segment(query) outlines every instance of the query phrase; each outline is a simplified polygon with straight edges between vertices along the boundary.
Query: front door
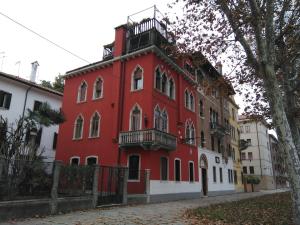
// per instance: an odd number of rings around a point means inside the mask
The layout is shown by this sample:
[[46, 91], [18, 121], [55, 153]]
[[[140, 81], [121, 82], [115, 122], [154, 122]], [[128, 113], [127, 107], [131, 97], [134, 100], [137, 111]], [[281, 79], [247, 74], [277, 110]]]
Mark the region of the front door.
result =
[[207, 196], [207, 169], [205, 168], [201, 168], [202, 176], [202, 187], [203, 195], [206, 196]]

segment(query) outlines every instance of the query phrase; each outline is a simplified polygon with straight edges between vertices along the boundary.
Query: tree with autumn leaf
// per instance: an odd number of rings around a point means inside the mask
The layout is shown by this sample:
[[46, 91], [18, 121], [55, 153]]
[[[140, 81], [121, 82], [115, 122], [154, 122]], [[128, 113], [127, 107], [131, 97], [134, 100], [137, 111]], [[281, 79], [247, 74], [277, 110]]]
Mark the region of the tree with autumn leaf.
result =
[[246, 96], [247, 107], [245, 111], [270, 117], [278, 135], [281, 147], [284, 152], [292, 193], [295, 223], [300, 224], [300, 125], [300, 45], [300, 0], [241, 0], [237, 1], [231, 0], [176, 0], [170, 7], [175, 7], [184, 4], [184, 15], [177, 17], [175, 22], [179, 45], [182, 51], [191, 53], [197, 51], [201, 52], [210, 59], [215, 61], [224, 60], [226, 64], [231, 66], [231, 71], [227, 74], [227, 78], [234, 82], [237, 89]]

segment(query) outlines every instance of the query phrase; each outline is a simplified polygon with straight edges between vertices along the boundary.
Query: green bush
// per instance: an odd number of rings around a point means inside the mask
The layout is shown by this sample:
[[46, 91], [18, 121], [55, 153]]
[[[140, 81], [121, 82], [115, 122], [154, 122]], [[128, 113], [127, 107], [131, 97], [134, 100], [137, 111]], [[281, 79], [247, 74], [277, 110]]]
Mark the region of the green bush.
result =
[[247, 183], [250, 184], [259, 184], [260, 183], [260, 179], [257, 177], [251, 176], [247, 176]]

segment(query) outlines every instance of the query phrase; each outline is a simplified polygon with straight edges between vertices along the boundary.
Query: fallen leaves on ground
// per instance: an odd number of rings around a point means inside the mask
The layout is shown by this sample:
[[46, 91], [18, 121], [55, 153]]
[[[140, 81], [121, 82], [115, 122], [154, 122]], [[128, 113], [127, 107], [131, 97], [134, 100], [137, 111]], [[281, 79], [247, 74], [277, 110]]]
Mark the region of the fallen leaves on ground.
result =
[[292, 216], [292, 205], [290, 193], [278, 193], [280, 194], [275, 194], [259, 197], [238, 201], [227, 203], [218, 204], [203, 208], [191, 209], [186, 211], [184, 217], [188, 220], [188, 224], [195, 225], [242, 225], [240, 224], [247, 225], [293, 225]]

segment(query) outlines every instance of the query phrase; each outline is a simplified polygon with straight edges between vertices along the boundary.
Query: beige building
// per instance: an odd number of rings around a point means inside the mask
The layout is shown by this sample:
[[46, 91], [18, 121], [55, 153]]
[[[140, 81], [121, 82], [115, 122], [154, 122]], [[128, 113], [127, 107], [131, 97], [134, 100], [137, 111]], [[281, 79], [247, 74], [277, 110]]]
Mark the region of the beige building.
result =
[[246, 176], [250, 175], [258, 177], [260, 180], [260, 184], [256, 187], [259, 189], [275, 189], [275, 183], [273, 174], [273, 170], [271, 152], [270, 147], [268, 130], [266, 122], [262, 120], [259, 121], [239, 116], [240, 134], [240, 139], [246, 143], [247, 143], [248, 147], [241, 151], [242, 166], [243, 174]]
[[240, 135], [238, 119], [238, 111], [239, 107], [236, 103], [233, 96], [230, 96], [229, 101], [229, 114], [230, 112], [229, 123], [230, 127], [231, 145], [232, 152], [233, 166], [234, 179], [235, 189], [238, 192], [244, 191], [244, 187], [242, 181], [242, 166], [240, 156], [239, 143]]

